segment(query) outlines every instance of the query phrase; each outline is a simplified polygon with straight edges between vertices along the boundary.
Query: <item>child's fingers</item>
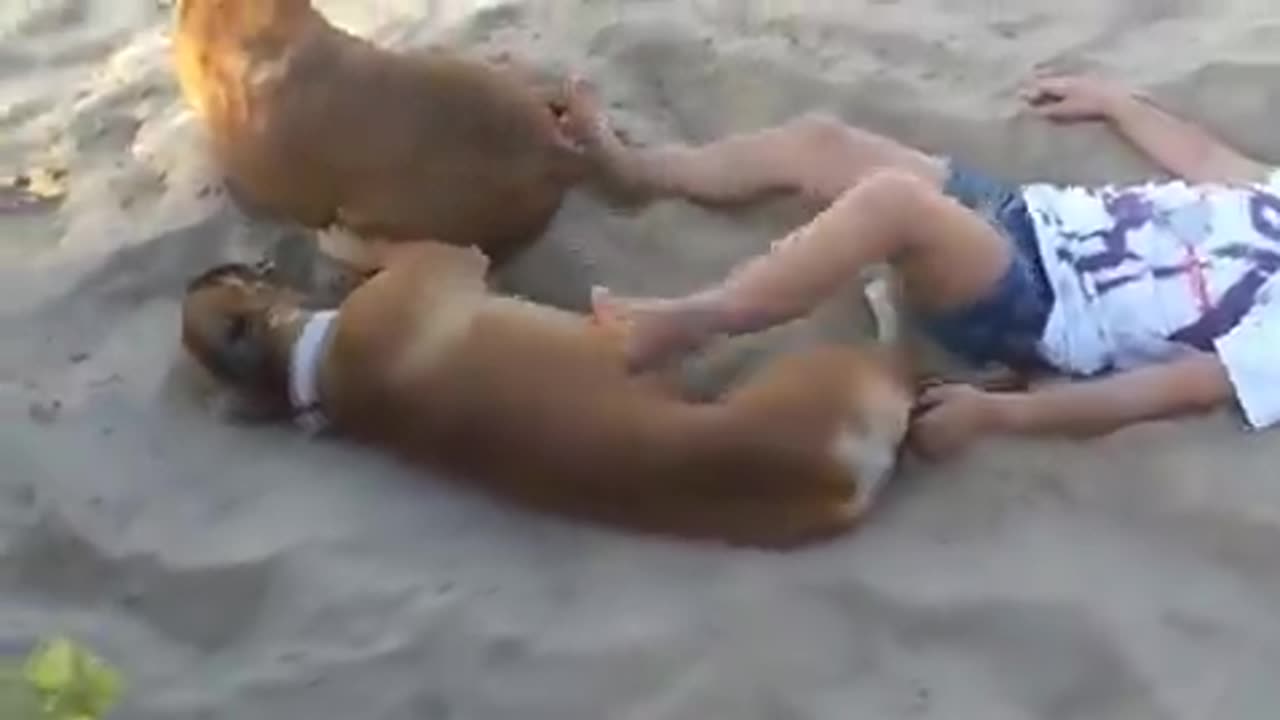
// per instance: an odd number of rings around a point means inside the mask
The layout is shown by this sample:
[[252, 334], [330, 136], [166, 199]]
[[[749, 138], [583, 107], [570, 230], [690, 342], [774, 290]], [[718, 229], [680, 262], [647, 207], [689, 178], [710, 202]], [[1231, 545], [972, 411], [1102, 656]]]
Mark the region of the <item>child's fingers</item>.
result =
[[1068, 121], [1085, 116], [1076, 104], [1063, 98], [1053, 97], [1046, 97], [1033, 102], [1028, 102], [1027, 107], [1030, 112], [1041, 118], [1052, 121]]
[[629, 318], [624, 314], [614, 301], [611, 291], [607, 288], [602, 286], [594, 286], [591, 290], [590, 297], [592, 310], [591, 315], [593, 321], [599, 324], [612, 327], [625, 328], [630, 326]]
[[938, 383], [926, 387], [920, 395], [920, 400], [927, 403], [936, 404], [947, 400], [966, 387], [961, 384], [950, 382], [936, 382]]
[[1063, 100], [1071, 95], [1073, 90], [1078, 84], [1078, 79], [1066, 76], [1056, 75], [1036, 77], [1026, 84], [1021, 93], [1022, 97], [1031, 105]]
[[927, 382], [917, 397], [911, 411], [911, 417], [916, 420], [923, 418], [945, 401], [949, 397], [951, 385], [941, 380], [934, 379]]
[[1045, 108], [1061, 105], [1065, 102], [1066, 98], [1065, 94], [1047, 89], [1038, 87], [1028, 89], [1022, 93], [1022, 97], [1023, 101], [1034, 109], [1041, 110]]
[[1071, 113], [1069, 109], [1064, 107], [1060, 104], [1049, 104], [1033, 105], [1029, 107], [1030, 111], [1039, 117], [1048, 120], [1062, 120], [1070, 117]]

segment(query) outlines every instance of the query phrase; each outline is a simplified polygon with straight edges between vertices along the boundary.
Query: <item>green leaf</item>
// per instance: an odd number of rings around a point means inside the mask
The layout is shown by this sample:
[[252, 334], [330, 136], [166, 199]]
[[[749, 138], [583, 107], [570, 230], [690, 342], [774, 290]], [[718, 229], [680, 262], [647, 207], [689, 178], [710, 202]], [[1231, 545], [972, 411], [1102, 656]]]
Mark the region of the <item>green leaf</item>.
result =
[[119, 673], [104, 661], [68, 638], [61, 636], [41, 643], [26, 661], [23, 675], [43, 700], [46, 716], [50, 720], [100, 720], [116, 703], [122, 693], [123, 683]]

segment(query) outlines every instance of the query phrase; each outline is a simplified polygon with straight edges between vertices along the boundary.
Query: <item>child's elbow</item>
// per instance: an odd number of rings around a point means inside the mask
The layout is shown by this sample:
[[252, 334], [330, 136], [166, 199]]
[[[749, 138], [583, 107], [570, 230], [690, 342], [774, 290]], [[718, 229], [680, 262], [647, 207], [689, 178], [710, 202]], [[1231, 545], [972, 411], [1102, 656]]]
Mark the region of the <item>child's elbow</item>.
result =
[[1167, 378], [1165, 385], [1165, 395], [1173, 400], [1173, 409], [1186, 413], [1203, 414], [1219, 410], [1234, 398], [1234, 390], [1225, 367], [1216, 356], [1206, 354], [1191, 361]]

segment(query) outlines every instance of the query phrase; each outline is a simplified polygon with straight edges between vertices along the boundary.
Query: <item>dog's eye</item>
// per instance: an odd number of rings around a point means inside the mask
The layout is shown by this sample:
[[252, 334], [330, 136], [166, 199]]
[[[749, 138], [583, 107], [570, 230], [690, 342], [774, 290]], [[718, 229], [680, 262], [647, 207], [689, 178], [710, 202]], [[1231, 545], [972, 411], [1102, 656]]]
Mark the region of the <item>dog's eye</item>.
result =
[[270, 258], [262, 258], [252, 265], [252, 269], [258, 276], [268, 277], [274, 274], [276, 268], [274, 260]]

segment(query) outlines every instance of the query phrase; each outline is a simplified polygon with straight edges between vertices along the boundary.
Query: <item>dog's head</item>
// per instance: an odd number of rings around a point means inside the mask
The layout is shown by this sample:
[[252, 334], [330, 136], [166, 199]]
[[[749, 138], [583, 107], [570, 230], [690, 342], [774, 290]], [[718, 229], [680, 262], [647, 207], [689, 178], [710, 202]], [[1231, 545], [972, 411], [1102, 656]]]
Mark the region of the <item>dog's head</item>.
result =
[[303, 296], [273, 280], [271, 266], [230, 263], [209, 269], [192, 280], [186, 290], [182, 310], [182, 343], [187, 352], [209, 373], [233, 392], [231, 414], [240, 419], [282, 418], [289, 414], [288, 379], [290, 353], [303, 303]]

